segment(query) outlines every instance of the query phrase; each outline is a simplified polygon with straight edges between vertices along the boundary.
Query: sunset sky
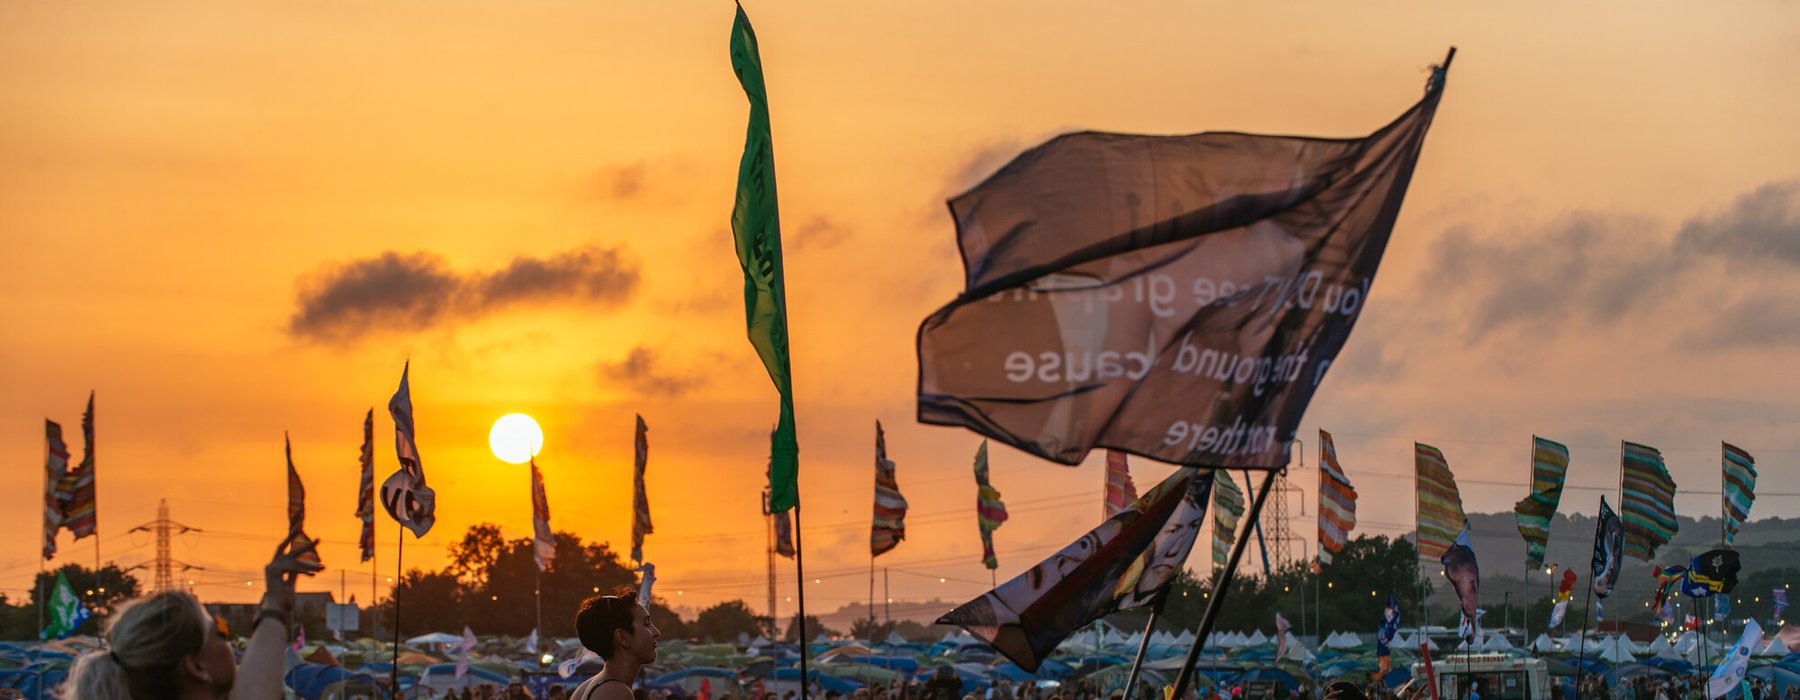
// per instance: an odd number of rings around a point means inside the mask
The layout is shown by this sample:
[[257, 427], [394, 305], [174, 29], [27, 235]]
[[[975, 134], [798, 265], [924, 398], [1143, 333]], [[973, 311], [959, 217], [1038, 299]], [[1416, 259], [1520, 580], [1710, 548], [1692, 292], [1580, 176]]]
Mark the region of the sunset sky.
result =
[[[695, 608], [738, 597], [765, 608], [764, 525], [758, 502], [777, 397], [744, 334], [742, 282], [728, 226], [747, 109], [726, 55], [732, 3], [199, 0], [157, 2], [0, 2], [0, 495], [0, 592], [23, 597], [38, 567], [44, 418], [61, 421], [78, 456], [82, 402], [98, 392], [100, 556], [127, 565], [153, 558], [153, 538], [129, 532], [167, 499], [174, 519], [205, 531], [174, 540], [205, 600], [244, 601], [285, 525], [284, 430], [309, 491], [309, 522], [329, 569], [301, 587], [369, 595], [371, 568], [356, 561], [355, 488], [362, 416], [375, 407], [378, 480], [396, 469], [386, 404], [409, 357], [422, 462], [439, 499], [437, 528], [405, 550], [406, 564], [433, 568], [471, 523], [496, 521], [510, 538], [530, 536], [528, 473], [489, 454], [487, 427], [506, 412], [538, 418], [553, 527], [629, 549], [633, 414], [650, 425], [649, 497], [657, 530], [645, 543], [665, 599]], [[1683, 515], [1716, 514], [1720, 440], [1749, 449], [1763, 472], [1753, 518], [1800, 514], [1800, 91], [1800, 3], [1352, 3], [1299, 0], [1279, 3], [748, 2], [768, 75], [786, 259], [804, 513], [809, 610], [866, 599], [874, 421], [881, 420], [910, 510], [907, 541], [880, 559], [897, 600], [966, 599], [985, 590], [970, 465], [979, 437], [914, 421], [917, 324], [959, 291], [962, 272], [944, 203], [1032, 144], [1073, 129], [1172, 134], [1219, 130], [1343, 137], [1368, 134], [1412, 105], [1449, 45], [1460, 51], [1371, 299], [1302, 425], [1306, 467], [1292, 472], [1313, 513], [1317, 428], [1329, 429], [1361, 498], [1358, 534], [1411, 531], [1413, 440], [1443, 448], [1471, 511], [1504, 511], [1525, 494], [1533, 433], [1570, 444], [1574, 461], [1562, 511], [1588, 513], [1616, 482], [1620, 439], [1661, 447], [1680, 486]], [[1004, 580], [1098, 522], [1103, 458], [1066, 468], [994, 444], [991, 474], [1013, 517], [995, 535]], [[94, 562], [93, 544], [62, 534], [56, 564]], [[379, 519], [381, 580], [393, 574], [395, 524]], [[1133, 474], [1144, 489], [1172, 468], [1143, 460]], [[782, 597], [794, 591], [792, 563], [782, 561]]]

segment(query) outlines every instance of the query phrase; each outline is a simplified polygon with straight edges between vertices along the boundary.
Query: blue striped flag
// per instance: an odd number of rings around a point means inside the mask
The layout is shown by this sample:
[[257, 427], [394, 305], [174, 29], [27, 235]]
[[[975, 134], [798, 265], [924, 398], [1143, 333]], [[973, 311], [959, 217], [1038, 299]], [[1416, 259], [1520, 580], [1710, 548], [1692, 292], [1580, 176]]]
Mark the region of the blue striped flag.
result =
[[1722, 443], [1723, 497], [1725, 512], [1725, 527], [1724, 544], [1729, 547], [1740, 528], [1747, 520], [1747, 516], [1755, 498], [1754, 492], [1757, 474], [1753, 457], [1740, 448], [1727, 443]]
[[1568, 448], [1560, 443], [1534, 436], [1533, 441], [1532, 473], [1533, 477], [1531, 493], [1515, 505], [1516, 527], [1525, 541], [1528, 567], [1534, 569], [1543, 566], [1550, 524], [1558, 507], [1570, 458]]
[[1620, 512], [1624, 535], [1624, 554], [1651, 562], [1658, 547], [1667, 544], [1679, 530], [1673, 503], [1676, 486], [1656, 448], [1625, 441], [1622, 445], [1622, 487]]

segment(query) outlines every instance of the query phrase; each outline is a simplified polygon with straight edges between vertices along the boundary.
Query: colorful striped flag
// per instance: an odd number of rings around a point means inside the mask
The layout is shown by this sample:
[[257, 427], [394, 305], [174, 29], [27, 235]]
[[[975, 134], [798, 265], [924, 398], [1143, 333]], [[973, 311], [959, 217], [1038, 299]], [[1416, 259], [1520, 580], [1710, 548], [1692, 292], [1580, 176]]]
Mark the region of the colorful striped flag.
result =
[[1442, 452], [1437, 448], [1421, 443], [1415, 443], [1417, 535], [1420, 558], [1430, 560], [1438, 560], [1454, 541], [1467, 519], [1460, 498], [1460, 493], [1452, 473]]
[[549, 525], [550, 515], [544, 481], [533, 456], [530, 460], [534, 556], [535, 562], [539, 571], [546, 570], [555, 557], [556, 545], [553, 533]]
[[1679, 525], [1675, 517], [1674, 500], [1676, 486], [1665, 465], [1659, 451], [1646, 445], [1622, 442], [1621, 497], [1620, 513], [1623, 526], [1625, 555], [1652, 561], [1658, 547], [1668, 543], [1678, 531]]
[[1755, 499], [1755, 486], [1757, 474], [1753, 457], [1741, 448], [1722, 442], [1723, 498], [1725, 509], [1725, 527], [1724, 544], [1729, 547], [1747, 517]]
[[1214, 511], [1212, 531], [1213, 535], [1212, 560], [1215, 566], [1222, 567], [1229, 565], [1229, 553], [1235, 541], [1235, 533], [1245, 509], [1245, 499], [1243, 493], [1225, 470], [1214, 470]]
[[1000, 492], [989, 484], [988, 441], [984, 439], [979, 447], [974, 460], [974, 472], [978, 490], [977, 513], [983, 548], [983, 565], [991, 570], [997, 569], [998, 565], [992, 542], [992, 533], [1008, 518]]
[[1105, 487], [1103, 503], [1103, 518], [1109, 518], [1124, 510], [1139, 498], [1136, 489], [1130, 476], [1126, 453], [1117, 450], [1107, 449], [1106, 454]]
[[284, 433], [284, 448], [286, 459], [288, 489], [288, 506], [287, 510], [289, 525], [287, 548], [288, 554], [303, 562], [317, 565], [321, 563], [316, 547], [317, 543], [303, 532], [305, 516], [305, 489], [292, 459], [291, 439]]
[[61, 487], [67, 474], [69, 454], [66, 444], [63, 439], [61, 425], [46, 418], [46, 450], [44, 500], [44, 533], [42, 556], [45, 561], [51, 559], [56, 551], [56, 535], [62, 525], [62, 508]]
[[1532, 491], [1514, 506], [1516, 526], [1525, 541], [1528, 568], [1534, 569], [1543, 565], [1551, 521], [1558, 508], [1569, 463], [1569, 450], [1565, 445], [1533, 435]]
[[97, 524], [95, 467], [94, 398], [92, 391], [82, 421], [84, 440], [84, 457], [80, 464], [67, 472], [61, 490], [62, 526], [70, 530], [76, 540], [94, 534]]
[[359, 457], [360, 469], [357, 510], [355, 514], [361, 523], [359, 542], [361, 553], [361, 561], [367, 562], [375, 555], [374, 510], [375, 499], [373, 451], [373, 408], [366, 415], [363, 430], [363, 441]]
[[1341, 551], [1356, 523], [1356, 507], [1357, 493], [1339, 463], [1333, 439], [1327, 431], [1319, 430], [1320, 452], [1319, 456], [1320, 478], [1318, 501], [1318, 551], [1316, 566], [1322, 566], [1332, 563], [1333, 555]]
[[767, 91], [756, 35], [741, 5], [736, 12], [729, 43], [730, 60], [750, 106], [745, 144], [741, 159], [731, 224], [738, 258], [743, 271], [747, 332], [779, 395], [779, 419], [771, 440], [770, 505], [774, 512], [786, 512], [798, 502], [798, 450], [792, 395], [788, 328], [777, 191]]
[[905, 536], [904, 518], [907, 511], [907, 503], [897, 484], [896, 464], [887, 458], [884, 433], [880, 422], [876, 420], [875, 461], [875, 493], [871, 534], [871, 556], [877, 556], [894, 548]]
[[648, 452], [647, 435], [647, 426], [640, 414], [636, 418], [635, 443], [633, 520], [631, 558], [635, 562], [643, 562], [642, 547], [645, 536], [654, 532], [648, 500], [645, 479]]

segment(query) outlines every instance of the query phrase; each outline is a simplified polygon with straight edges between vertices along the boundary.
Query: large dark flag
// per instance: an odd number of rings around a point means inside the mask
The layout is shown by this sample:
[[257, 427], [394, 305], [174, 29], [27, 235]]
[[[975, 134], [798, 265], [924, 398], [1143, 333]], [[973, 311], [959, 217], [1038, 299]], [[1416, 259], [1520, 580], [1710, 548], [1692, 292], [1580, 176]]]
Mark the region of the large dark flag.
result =
[[62, 526], [70, 530], [76, 540], [94, 534], [97, 527], [97, 516], [94, 395], [91, 391], [82, 422], [84, 445], [84, 455], [82, 461], [65, 475], [61, 488]]
[[730, 38], [730, 60], [750, 106], [746, 139], [741, 161], [731, 223], [738, 258], [743, 272], [748, 337], [763, 363], [780, 397], [779, 420], [771, 439], [770, 508], [775, 512], [785, 512], [797, 503], [798, 449], [792, 398], [788, 327], [778, 204], [767, 92], [757, 38], [744, 10], [738, 6]]
[[356, 515], [361, 524], [359, 543], [361, 554], [361, 561], [367, 562], [375, 555], [374, 509], [375, 502], [373, 448], [373, 409], [371, 408], [365, 418], [363, 429], [363, 441], [359, 458], [360, 471]]
[[1569, 450], [1565, 445], [1539, 437], [1533, 436], [1532, 472], [1533, 476], [1531, 493], [1514, 505], [1516, 526], [1525, 542], [1528, 568], [1535, 569], [1543, 565], [1550, 525], [1559, 504], [1569, 463]]
[[1093, 621], [1113, 612], [1151, 605], [1167, 594], [1169, 584], [1182, 569], [1205, 515], [1213, 471], [1181, 468], [1120, 513], [1015, 578], [941, 616], [936, 623], [956, 625], [987, 642], [1025, 671], [1034, 672], [1063, 639]]
[[396, 457], [401, 468], [385, 480], [381, 488], [381, 501], [389, 515], [421, 539], [435, 523], [435, 492], [427, 485], [416, 443], [413, 407], [410, 396], [409, 377], [410, 361], [405, 366], [400, 384], [388, 407], [395, 426]]
[[1741, 569], [1739, 554], [1735, 550], [1719, 549], [1708, 551], [1692, 558], [1689, 565], [1683, 592], [1692, 597], [1706, 597], [1715, 594], [1730, 594], [1738, 583], [1737, 575]]
[[1659, 451], [1646, 445], [1622, 442], [1622, 450], [1620, 514], [1624, 532], [1624, 553], [1649, 562], [1654, 559], [1657, 548], [1671, 541], [1679, 527], [1674, 507], [1675, 484]]
[[1049, 460], [1076, 465], [1095, 447], [1113, 448], [1172, 463], [1270, 470], [1286, 466], [1298, 421], [1363, 309], [1442, 91], [1438, 70], [1421, 101], [1391, 123], [1365, 138], [1329, 139], [1225, 133], [1159, 136], [1087, 132], [1062, 135], [1021, 154], [982, 183], [949, 201], [966, 275], [961, 295], [923, 320], [918, 333], [920, 421], [961, 426]]
[[1596, 525], [1593, 554], [1590, 567], [1592, 576], [1590, 582], [1594, 595], [1601, 600], [1610, 595], [1622, 571], [1623, 541], [1622, 523], [1602, 495]]
[[62, 489], [68, 470], [69, 451], [63, 438], [61, 424], [45, 419], [46, 439], [45, 484], [44, 493], [42, 558], [49, 561], [56, 553], [56, 535], [62, 526], [63, 502]]
[[305, 509], [305, 489], [293, 461], [292, 455], [291, 440], [284, 433], [284, 449], [286, 458], [288, 506], [288, 529], [286, 551], [292, 556], [303, 562], [317, 565], [321, 563], [316, 547], [317, 542], [304, 533]]
[[871, 532], [871, 556], [877, 556], [893, 549], [905, 536], [904, 520], [908, 505], [897, 484], [896, 464], [888, 458], [885, 446], [885, 439], [881, 424], [877, 420], [875, 446], [875, 492]]
[[643, 559], [642, 549], [645, 536], [654, 532], [648, 500], [645, 479], [648, 458], [647, 425], [640, 415], [637, 414], [634, 445], [634, 484], [632, 545], [630, 555], [632, 560], [641, 563]]

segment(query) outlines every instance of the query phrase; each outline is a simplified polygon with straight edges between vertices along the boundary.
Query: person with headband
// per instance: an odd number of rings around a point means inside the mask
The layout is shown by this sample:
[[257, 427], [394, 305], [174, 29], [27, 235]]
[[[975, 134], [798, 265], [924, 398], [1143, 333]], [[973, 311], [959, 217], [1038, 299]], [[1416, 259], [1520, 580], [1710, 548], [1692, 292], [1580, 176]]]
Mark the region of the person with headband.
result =
[[265, 568], [265, 592], [241, 664], [233, 655], [230, 633], [222, 618], [209, 613], [191, 593], [175, 590], [163, 591], [126, 602], [113, 616], [105, 634], [106, 646], [86, 653], [75, 662], [61, 692], [63, 700], [278, 700], [284, 696], [284, 650], [288, 643], [290, 616], [295, 603], [294, 582], [298, 575], [316, 573], [321, 565], [301, 561], [285, 541]]
[[651, 621], [647, 610], [636, 602], [635, 593], [626, 592], [618, 595], [595, 596], [583, 602], [576, 615], [575, 626], [582, 645], [602, 658], [604, 664], [602, 670], [576, 688], [569, 696], [571, 700], [633, 700], [632, 688], [643, 668], [656, 660], [657, 644], [661, 633]]

